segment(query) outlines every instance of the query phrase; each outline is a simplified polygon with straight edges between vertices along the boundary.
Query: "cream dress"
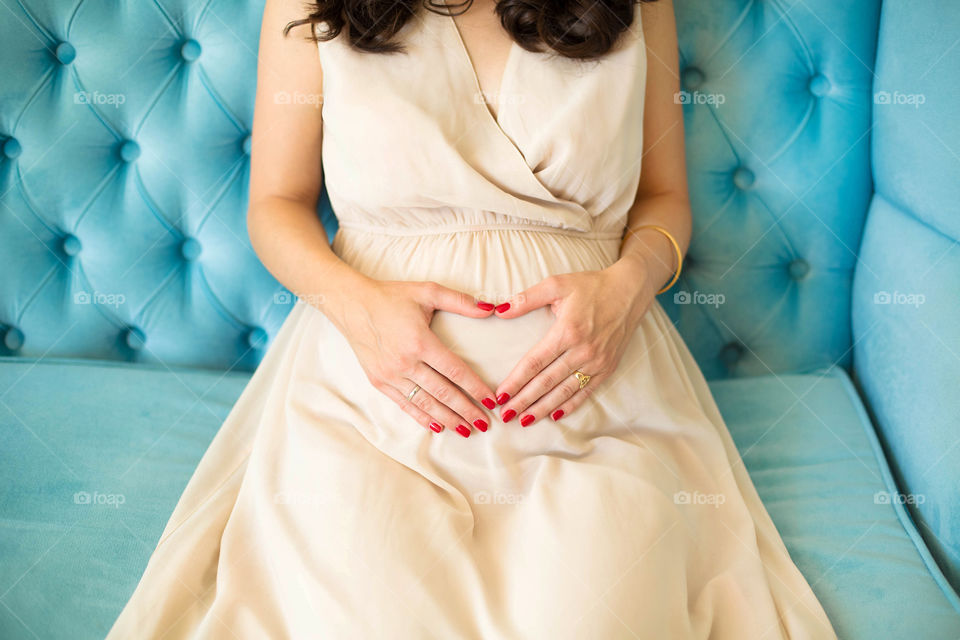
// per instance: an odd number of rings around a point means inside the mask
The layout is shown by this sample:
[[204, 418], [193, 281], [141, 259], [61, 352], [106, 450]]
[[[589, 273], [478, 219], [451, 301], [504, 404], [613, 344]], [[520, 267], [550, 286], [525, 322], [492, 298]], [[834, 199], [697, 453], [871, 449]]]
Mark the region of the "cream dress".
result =
[[[831, 624], [765, 511], [695, 361], [658, 302], [641, 321], [617, 370], [582, 406], [556, 423], [544, 418], [525, 429], [488, 411], [489, 431], [464, 438], [449, 428], [437, 435], [416, 423], [369, 383], [348, 343], [320, 311], [302, 301], [296, 304], [191, 478], [135, 590], [108, 638], [313, 638], [670, 639], [835, 638]], [[324, 76], [324, 182], [341, 226], [332, 247], [343, 260], [375, 279], [433, 281], [498, 302], [552, 274], [602, 268], [614, 262], [640, 175], [646, 56], [637, 8], [635, 22], [601, 62], [583, 62], [511, 48], [495, 115], [480, 98], [477, 76], [453, 18], [422, 10], [400, 32], [409, 53], [389, 55], [355, 53], [339, 38], [318, 45]], [[438, 311], [431, 328], [494, 388], [554, 321], [549, 309], [514, 319], [473, 319]]]

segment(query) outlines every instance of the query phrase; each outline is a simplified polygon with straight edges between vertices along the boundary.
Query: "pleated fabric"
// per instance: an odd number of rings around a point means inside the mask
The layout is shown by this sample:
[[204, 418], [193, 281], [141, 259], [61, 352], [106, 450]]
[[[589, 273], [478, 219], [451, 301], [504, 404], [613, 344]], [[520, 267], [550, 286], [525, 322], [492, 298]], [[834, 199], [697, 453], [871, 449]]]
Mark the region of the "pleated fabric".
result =
[[[346, 340], [317, 308], [300, 300], [291, 312], [182, 494], [138, 585], [107, 638], [134, 638], [722, 638], [836, 638], [820, 603], [791, 559], [750, 480], [697, 363], [657, 302], [642, 319], [616, 371], [581, 407], [557, 422], [542, 419], [527, 429], [487, 411], [490, 430], [464, 439], [450, 429], [436, 435], [417, 424], [370, 384]], [[638, 7], [633, 23], [612, 52], [600, 61], [584, 62], [512, 47], [493, 111], [482, 99], [476, 73], [453, 18], [423, 11], [400, 31], [406, 54], [360, 54], [339, 38], [317, 45], [324, 74], [322, 161], [328, 194], [341, 225], [332, 248], [347, 264], [376, 279], [436, 281], [488, 300], [502, 300], [552, 274], [604, 268], [614, 262], [640, 176], [646, 60]], [[473, 319], [438, 311], [431, 325], [440, 338], [494, 388], [555, 320], [548, 309], [513, 319]]]

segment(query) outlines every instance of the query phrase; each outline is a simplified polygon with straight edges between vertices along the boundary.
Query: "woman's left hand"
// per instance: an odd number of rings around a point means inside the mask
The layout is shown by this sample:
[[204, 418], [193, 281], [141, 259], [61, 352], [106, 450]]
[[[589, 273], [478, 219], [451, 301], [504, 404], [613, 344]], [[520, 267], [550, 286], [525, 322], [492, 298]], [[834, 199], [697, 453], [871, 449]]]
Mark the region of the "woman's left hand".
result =
[[[644, 261], [633, 256], [622, 256], [618, 261], [603, 270], [568, 273], [550, 276], [497, 307], [497, 315], [506, 319], [518, 317], [538, 308], [549, 306], [557, 319], [543, 339], [527, 352], [496, 390], [502, 421], [508, 422], [519, 414], [521, 425], [526, 426], [549, 414], [555, 421], [575, 410], [615, 371], [631, 337], [656, 295], [656, 289], [646, 276], [648, 272]], [[582, 390], [575, 374], [577, 370], [591, 377]]]

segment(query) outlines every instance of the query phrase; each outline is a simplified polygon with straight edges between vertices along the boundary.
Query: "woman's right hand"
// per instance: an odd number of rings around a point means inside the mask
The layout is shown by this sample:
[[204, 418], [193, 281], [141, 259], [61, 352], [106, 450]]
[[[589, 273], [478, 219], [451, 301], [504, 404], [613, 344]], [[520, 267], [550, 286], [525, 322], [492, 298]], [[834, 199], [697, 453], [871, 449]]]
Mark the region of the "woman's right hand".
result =
[[[475, 318], [489, 317], [493, 312], [493, 305], [476, 300], [468, 294], [431, 282], [384, 281], [370, 280], [362, 290], [356, 291], [335, 310], [324, 310], [347, 340], [371, 383], [421, 425], [438, 433], [448, 426], [467, 438], [472, 431], [470, 425], [486, 432], [488, 424], [483, 413], [473, 401], [491, 409], [495, 408], [494, 392], [464, 361], [443, 344], [429, 326], [435, 311], [441, 310]], [[409, 402], [406, 395], [419, 384], [421, 388]]]

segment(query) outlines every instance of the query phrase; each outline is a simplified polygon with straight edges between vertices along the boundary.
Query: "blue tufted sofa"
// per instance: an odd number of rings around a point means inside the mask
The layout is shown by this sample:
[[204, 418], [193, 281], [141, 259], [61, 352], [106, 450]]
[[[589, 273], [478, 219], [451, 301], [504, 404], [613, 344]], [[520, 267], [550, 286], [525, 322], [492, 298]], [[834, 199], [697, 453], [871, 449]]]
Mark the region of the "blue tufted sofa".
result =
[[[681, 282], [660, 298], [702, 366], [758, 490], [797, 563], [817, 593], [841, 638], [960, 638], [960, 321], [960, 110], [960, 4], [898, 0], [676, 0], [692, 196], [695, 212], [694, 235]], [[291, 307], [293, 298], [261, 267], [246, 238], [245, 200], [258, 30], [264, 1], [103, 0], [89, 1], [22, 0], [2, 3], [0, 24], [0, 638], [102, 638], [134, 587], [179, 494]], [[337, 223], [325, 198], [317, 210], [332, 235]]]

